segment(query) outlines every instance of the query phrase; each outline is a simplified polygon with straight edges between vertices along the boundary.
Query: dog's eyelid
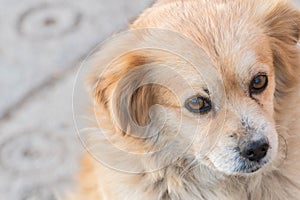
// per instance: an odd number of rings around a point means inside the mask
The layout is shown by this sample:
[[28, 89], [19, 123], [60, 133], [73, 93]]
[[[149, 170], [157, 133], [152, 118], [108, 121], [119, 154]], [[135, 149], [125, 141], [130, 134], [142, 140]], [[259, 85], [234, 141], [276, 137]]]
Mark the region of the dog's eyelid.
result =
[[206, 88], [202, 88], [199, 92], [197, 92], [192, 96], [188, 98], [198, 97], [206, 99], [210, 99], [210, 95], [211, 95], [210, 91]]
[[197, 93], [194, 95], [188, 98], [189, 99], [195, 98], [196, 97], [201, 98], [206, 100], [210, 100], [210, 95], [205, 92], [206, 93]]
[[208, 95], [210, 95], [210, 93], [208, 89], [206, 88], [204, 88], [203, 91]]
[[259, 72], [255, 74], [252, 78], [252, 79], [258, 76], [268, 76], [268, 73], [266, 72]]

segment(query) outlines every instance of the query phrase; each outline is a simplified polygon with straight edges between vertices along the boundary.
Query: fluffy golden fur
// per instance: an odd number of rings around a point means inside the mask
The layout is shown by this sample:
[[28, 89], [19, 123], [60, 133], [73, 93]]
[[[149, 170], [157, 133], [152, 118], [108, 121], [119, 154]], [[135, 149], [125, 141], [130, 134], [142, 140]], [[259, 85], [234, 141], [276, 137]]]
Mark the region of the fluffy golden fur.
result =
[[[297, 42], [299, 38], [300, 20], [299, 12], [288, 2], [281, 0], [160, 0], [140, 16], [130, 27], [131, 32], [128, 37], [114, 39], [109, 45], [105, 45], [88, 63], [93, 67], [93, 72], [88, 79], [89, 88], [94, 102], [94, 110], [102, 136], [98, 133], [88, 138], [90, 152], [95, 159], [86, 154], [80, 181], [80, 189], [73, 199], [96, 200], [141, 199], [146, 200], [160, 199], [253, 200], [269, 200], [300, 199], [300, 130], [299, 81], [300, 63]], [[269, 144], [269, 148], [264, 158], [256, 162], [241, 158], [240, 152], [241, 141], [259, 140], [265, 137]], [[207, 112], [198, 115], [185, 108], [185, 101], [195, 94], [208, 99], [212, 108]], [[249, 93], [249, 85], [254, 76], [262, 73], [268, 76], [268, 85], [263, 92], [256, 94]], [[174, 49], [173, 53], [164, 49]], [[154, 48], [141, 48], [146, 46]]]

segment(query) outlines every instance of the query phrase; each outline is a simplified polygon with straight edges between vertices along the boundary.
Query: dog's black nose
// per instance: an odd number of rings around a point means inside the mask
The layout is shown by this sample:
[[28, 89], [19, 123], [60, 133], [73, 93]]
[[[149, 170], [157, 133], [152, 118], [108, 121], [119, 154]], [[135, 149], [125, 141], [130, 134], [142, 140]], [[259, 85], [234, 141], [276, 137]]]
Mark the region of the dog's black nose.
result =
[[240, 147], [241, 156], [251, 161], [259, 161], [266, 156], [267, 152], [269, 148], [269, 144], [267, 140], [265, 139], [261, 139], [263, 140], [254, 141], [250, 141], [247, 143], [243, 145], [242, 146], [244, 147]]

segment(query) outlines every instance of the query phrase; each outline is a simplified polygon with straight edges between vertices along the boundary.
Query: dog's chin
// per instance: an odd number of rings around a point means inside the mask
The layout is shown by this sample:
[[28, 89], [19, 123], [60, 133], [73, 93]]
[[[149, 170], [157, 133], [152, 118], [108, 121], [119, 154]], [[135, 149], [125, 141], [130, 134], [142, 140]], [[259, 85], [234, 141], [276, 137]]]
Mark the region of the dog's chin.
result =
[[256, 174], [260, 172], [262, 172], [266, 165], [270, 162], [269, 159], [265, 159], [259, 162], [245, 161], [240, 166], [233, 170], [231, 174], [236, 175], [251, 175]]
[[257, 162], [255, 161], [250, 161], [245, 159], [241, 157], [237, 157], [233, 163], [229, 166], [228, 163], [223, 165], [218, 165], [211, 162], [212, 165], [209, 166], [212, 167], [216, 170], [224, 174], [229, 175], [248, 176], [254, 175], [264, 171], [264, 170], [269, 163], [271, 162], [271, 158], [268, 157], [263, 159], [262, 160]]

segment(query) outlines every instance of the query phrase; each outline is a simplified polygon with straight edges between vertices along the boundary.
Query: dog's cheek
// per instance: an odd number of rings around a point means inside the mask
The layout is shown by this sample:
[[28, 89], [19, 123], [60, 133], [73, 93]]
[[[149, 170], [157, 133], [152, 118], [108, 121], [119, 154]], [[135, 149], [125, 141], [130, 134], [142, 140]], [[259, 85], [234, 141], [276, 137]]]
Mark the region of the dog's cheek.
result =
[[226, 174], [230, 174], [234, 172], [238, 165], [239, 164], [235, 162], [236, 160], [236, 156], [232, 151], [231, 153], [228, 149], [221, 147], [215, 147], [217, 148], [213, 148], [210, 152], [209, 151], [207, 156], [209, 160], [210, 161], [206, 162], [211, 168], [224, 173]]

